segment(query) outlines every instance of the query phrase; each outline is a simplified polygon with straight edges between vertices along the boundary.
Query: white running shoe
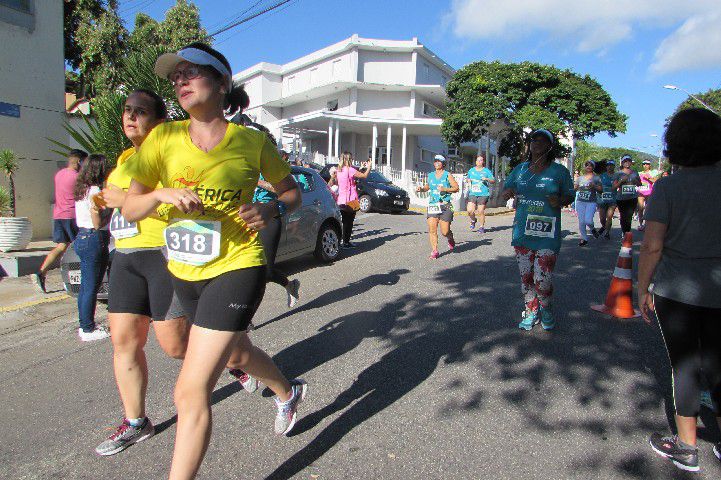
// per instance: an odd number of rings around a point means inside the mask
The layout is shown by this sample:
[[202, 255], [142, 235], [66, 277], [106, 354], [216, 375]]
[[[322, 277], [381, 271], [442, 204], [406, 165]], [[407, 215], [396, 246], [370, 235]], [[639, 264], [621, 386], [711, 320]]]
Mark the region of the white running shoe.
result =
[[87, 342], [104, 339], [110, 337], [110, 332], [104, 327], [100, 326], [96, 326], [94, 330], [90, 332], [84, 332], [80, 327], [78, 330], [78, 335], [81, 341]]
[[300, 284], [299, 280], [295, 279], [288, 282], [287, 286], [285, 287], [287, 294], [287, 302], [288, 308], [293, 308], [299, 300]]

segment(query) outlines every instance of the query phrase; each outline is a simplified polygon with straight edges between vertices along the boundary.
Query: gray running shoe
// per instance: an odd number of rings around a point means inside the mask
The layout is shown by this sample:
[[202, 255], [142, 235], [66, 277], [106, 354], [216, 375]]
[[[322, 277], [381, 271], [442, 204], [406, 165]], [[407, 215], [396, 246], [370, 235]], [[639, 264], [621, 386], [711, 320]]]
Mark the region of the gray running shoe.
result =
[[274, 430], [277, 435], [287, 435], [292, 429], [296, 423], [298, 406], [304, 399], [307, 389], [307, 383], [303, 380], [299, 378], [292, 381], [292, 396], [288, 401], [284, 402], [280, 401], [277, 396], [274, 399], [278, 410], [275, 421]]
[[153, 436], [155, 432], [154, 427], [150, 420], [146, 417], [143, 424], [139, 426], [132, 426], [125, 418], [113, 435], [96, 447], [95, 451], [98, 455], [105, 456], [113, 455], [125, 449], [133, 444], [140, 442]]
[[698, 463], [698, 449], [680, 446], [680, 441], [677, 436], [669, 436], [665, 437], [658, 433], [653, 433], [649, 440], [650, 445], [656, 454], [670, 460], [679, 469], [690, 472], [698, 472], [700, 469]]
[[236, 378], [241, 385], [243, 389], [249, 393], [254, 393], [258, 388], [258, 380], [239, 369], [229, 369], [229, 374]]
[[716, 443], [713, 448], [713, 452], [717, 458], [721, 461], [721, 442], [717, 443]]
[[39, 291], [43, 293], [47, 293], [45, 285], [46, 280], [46, 276], [39, 272], [31, 274], [31, 280], [33, 284]]
[[293, 308], [297, 302], [299, 298], [300, 284], [299, 280], [295, 279], [288, 282], [287, 286], [285, 287], [287, 294], [287, 302], [288, 308]]

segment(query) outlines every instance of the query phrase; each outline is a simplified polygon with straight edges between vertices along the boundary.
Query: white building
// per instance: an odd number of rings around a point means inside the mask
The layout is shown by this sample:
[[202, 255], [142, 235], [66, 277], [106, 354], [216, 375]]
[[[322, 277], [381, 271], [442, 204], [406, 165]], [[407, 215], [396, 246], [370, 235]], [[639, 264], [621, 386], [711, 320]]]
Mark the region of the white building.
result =
[[438, 114], [448, 101], [445, 86], [455, 72], [453, 68], [414, 38], [408, 41], [366, 39], [354, 36], [283, 65], [260, 63], [234, 75], [234, 82], [244, 84], [251, 103], [246, 112], [251, 118], [269, 128], [280, 142], [283, 149], [319, 163], [335, 162], [343, 151], [350, 151], [358, 163], [370, 158], [375, 166], [396, 182], [404, 185], [432, 170], [432, 158], [439, 153], [449, 156], [449, 168], [453, 171], [466, 171], [479, 149], [483, 149], [492, 162], [495, 158], [495, 142], [486, 139], [457, 151], [449, 149], [440, 136], [441, 121]]
[[[56, 0], [0, 0], [0, 60], [0, 149], [12, 149], [20, 161], [20, 167], [15, 179], [17, 198], [17, 216], [29, 217], [33, 226], [34, 238], [49, 238], [51, 234], [51, 205], [54, 200], [53, 178], [58, 169], [66, 166], [62, 156], [50, 152], [51, 144], [47, 138], [63, 141], [68, 137], [62, 125], [65, 118], [64, 95], [63, 10], [63, 2]], [[4, 179], [0, 179], [3, 185], [8, 186]]]

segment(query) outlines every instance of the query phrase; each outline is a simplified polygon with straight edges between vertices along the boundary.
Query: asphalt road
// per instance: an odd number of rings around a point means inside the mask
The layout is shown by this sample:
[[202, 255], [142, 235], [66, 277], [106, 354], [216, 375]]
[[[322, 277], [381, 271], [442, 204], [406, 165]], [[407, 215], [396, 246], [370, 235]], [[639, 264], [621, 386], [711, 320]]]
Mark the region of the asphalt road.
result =
[[[359, 218], [356, 237], [359, 248], [331, 266], [319, 266], [310, 257], [281, 265], [303, 284], [301, 304], [290, 312], [285, 305], [285, 291], [271, 284], [255, 320], [254, 341], [271, 354], [287, 376], [306, 378], [310, 389], [294, 434], [288, 439], [272, 435], [274, 405], [266, 393], [246, 394], [224, 373], [213, 396], [214, 432], [199, 479], [479, 478], [516, 479], [657, 479], [686, 477], [651, 452], [646, 440], [652, 431], [669, 431], [670, 376], [659, 330], [638, 320], [614, 321], [589, 310], [589, 305], [603, 300], [618, 251], [619, 241], [592, 240], [589, 248], [578, 249], [575, 218], [564, 215], [563, 228], [568, 232], [555, 274], [557, 330], [525, 332], [516, 329], [522, 307], [517, 269], [510, 245], [511, 215], [490, 217], [486, 236], [469, 232], [466, 217], [457, 217], [454, 223], [458, 247], [449, 255], [442, 241], [441, 258], [430, 262], [424, 215], [369, 215]], [[170, 464], [175, 431], [172, 391], [180, 364], [164, 356], [152, 338], [147, 349], [151, 374], [147, 410], [159, 434], [113, 457], [97, 457], [92, 449], [117, 426], [123, 414], [113, 378], [110, 341], [82, 344], [74, 337], [77, 326], [70, 299], [25, 312], [20, 328], [0, 330], [0, 477], [12, 479], [66, 479], [165, 478]], [[700, 431], [700, 461], [704, 473], [687, 478], [712, 479], [721, 477], [721, 466], [711, 452], [711, 441], [720, 439], [718, 429], [705, 411], [708, 427]]]

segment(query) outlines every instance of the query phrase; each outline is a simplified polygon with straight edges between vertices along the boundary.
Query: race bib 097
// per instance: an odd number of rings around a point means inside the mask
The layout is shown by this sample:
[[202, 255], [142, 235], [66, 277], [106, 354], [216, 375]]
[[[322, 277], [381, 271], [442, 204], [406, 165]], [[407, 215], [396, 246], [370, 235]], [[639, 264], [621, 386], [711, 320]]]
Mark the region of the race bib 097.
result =
[[546, 238], [555, 238], [556, 218], [552, 217], [536, 215], [528, 215], [526, 220], [525, 231], [525, 235]]
[[139, 234], [138, 226], [136, 222], [127, 222], [124, 217], [120, 213], [120, 211], [116, 209], [113, 213], [109, 224], [109, 228], [111, 233], [115, 239], [122, 239], [131, 238]]
[[589, 191], [579, 191], [578, 194], [578, 200], [585, 201], [590, 201], [591, 196], [591, 192]]
[[220, 252], [221, 228], [220, 222], [216, 221], [188, 220], [179, 220], [173, 222], [166, 228], [164, 233], [169, 259], [190, 265], [199, 266], [206, 264], [219, 256]]

